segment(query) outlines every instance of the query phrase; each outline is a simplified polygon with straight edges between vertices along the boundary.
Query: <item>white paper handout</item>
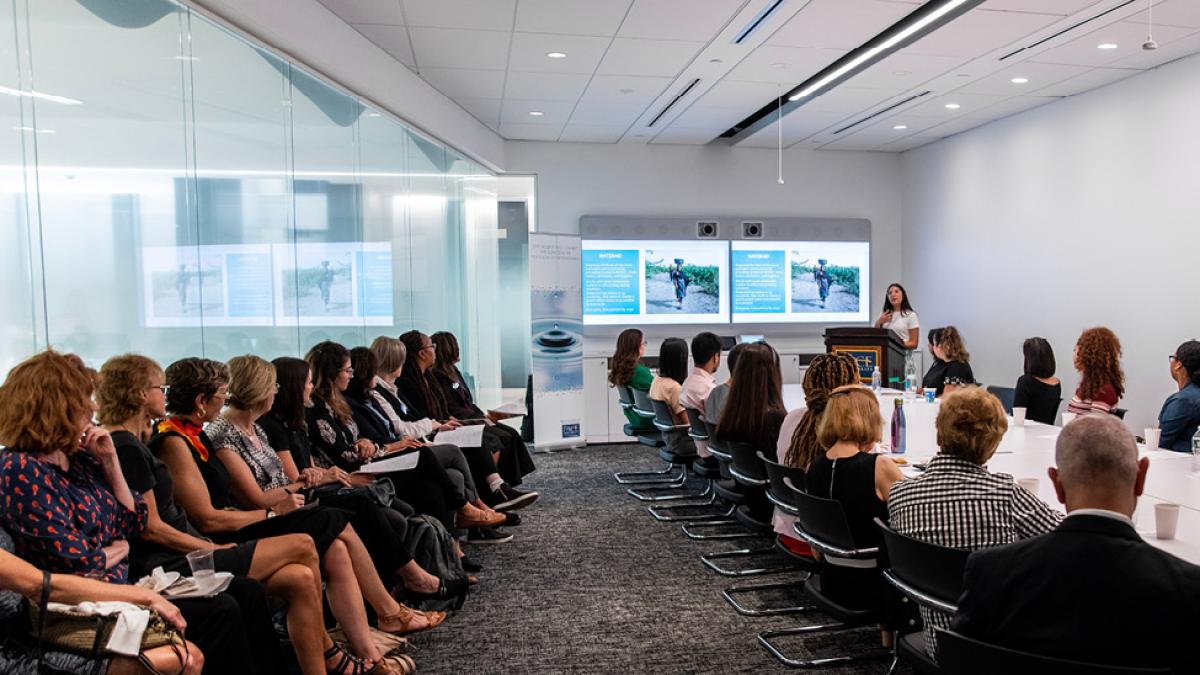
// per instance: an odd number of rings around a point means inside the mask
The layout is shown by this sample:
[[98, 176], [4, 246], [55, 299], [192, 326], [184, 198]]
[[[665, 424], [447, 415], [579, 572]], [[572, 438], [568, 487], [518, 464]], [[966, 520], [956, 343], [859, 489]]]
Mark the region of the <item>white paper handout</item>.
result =
[[529, 414], [523, 399], [515, 399], [512, 401], [507, 402], [500, 406], [494, 408], [490, 411], [498, 414], [514, 416], [523, 416]]
[[410, 470], [416, 467], [419, 459], [419, 453], [415, 451], [410, 451], [403, 454], [367, 463], [361, 466], [356, 473], [369, 474], [376, 474], [387, 473]]
[[454, 429], [441, 431], [435, 436], [435, 442], [441, 444], [449, 444], [456, 445], [460, 447], [480, 447], [482, 444], [482, 438], [485, 427], [484, 425], [473, 425], [471, 426], [465, 426]]

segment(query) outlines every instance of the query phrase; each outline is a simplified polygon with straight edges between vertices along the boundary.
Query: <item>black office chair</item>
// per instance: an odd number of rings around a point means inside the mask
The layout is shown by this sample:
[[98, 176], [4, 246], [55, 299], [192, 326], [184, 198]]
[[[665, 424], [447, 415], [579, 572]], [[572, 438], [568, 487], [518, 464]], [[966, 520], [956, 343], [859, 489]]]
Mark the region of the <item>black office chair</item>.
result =
[[939, 661], [944, 672], [950, 675], [1010, 675], [1014, 673], [1052, 673], [1056, 675], [1167, 675], [1173, 671], [1169, 668], [1112, 666], [1038, 655], [988, 644], [950, 631], [938, 630], [937, 636]]
[[[669, 463], [660, 471], [628, 472], [620, 472], [614, 473], [614, 477], [619, 484], [625, 484], [678, 483], [678, 477], [674, 473], [675, 467]], [[625, 384], [616, 387], [620, 406], [623, 411], [630, 410], [639, 416], [649, 419], [653, 418], [652, 410], [648, 417], [639, 412], [634, 396], [634, 390]], [[662, 445], [661, 434], [656, 430], [649, 432], [636, 432], [630, 424], [625, 424], [623, 430], [626, 435], [637, 439], [639, 443], [653, 447], [658, 447]]]
[[999, 399], [1007, 414], [1011, 415], [1012, 411], [1015, 394], [1015, 388], [990, 385], [985, 389], [990, 393]]
[[[884, 539], [885, 579], [908, 598], [922, 607], [952, 615], [956, 610], [956, 604], [963, 591], [963, 574], [970, 551], [945, 547], [925, 542], [897, 533], [880, 520], [875, 519]], [[894, 671], [898, 662], [908, 663], [918, 674], [939, 675], [942, 671], [937, 662], [929, 658], [924, 631], [913, 631], [896, 637], [895, 655], [890, 673]]]
[[[720, 468], [712, 478], [713, 491], [718, 500], [731, 505], [728, 513], [732, 516], [737, 506], [745, 502], [745, 495], [729, 473], [733, 458], [724, 445], [715, 435], [715, 424], [705, 420], [704, 424], [708, 439], [708, 451], [717, 461]], [[729, 532], [729, 526], [738, 523], [727, 516], [710, 520], [690, 522], [684, 525], [682, 530], [689, 539], [698, 540], [727, 540], [755, 538], [761, 536], [741, 528]], [[705, 532], [714, 528], [716, 532]]]
[[1128, 412], [1127, 409], [1119, 408], [1114, 408], [1112, 413], [1118, 417], [1118, 418], [1123, 420]]
[[[878, 548], [856, 549], [842, 505], [837, 501], [814, 496], [796, 489], [790, 478], [784, 477], [784, 483], [793, 489], [798, 520], [794, 531], [821, 555], [820, 570], [825, 571], [833, 567], [858, 567], [865, 564], [878, 564]], [[850, 607], [822, 592], [821, 574], [810, 575], [804, 583], [804, 590], [821, 611], [833, 617], [839, 622], [763, 631], [757, 635], [758, 642], [780, 662], [790, 667], [810, 668], [892, 657], [891, 650], [877, 649], [855, 654], [803, 660], [788, 657], [772, 640], [780, 637], [812, 634], [860, 627], [881, 623], [885, 613], [882, 596], [877, 604], [867, 607]]]
[[[797, 516], [796, 500], [793, 494], [794, 490], [784, 483], [784, 478], [791, 478], [794, 484], [803, 482], [804, 470], [783, 465], [771, 460], [760, 450], [757, 457], [766, 468], [769, 484], [766, 494], [769, 501], [779, 510], [788, 515]], [[740, 614], [754, 616], [800, 613], [814, 610], [814, 605], [801, 605], [760, 608], [749, 608], [739, 602], [734, 596], [742, 594], [784, 589], [793, 587], [804, 578], [797, 580], [731, 586], [723, 592], [723, 597]], [[783, 537], [777, 534], [775, 540], [775, 549], [792, 561], [794, 569], [809, 574], [819, 573], [819, 564], [813, 557], [795, 552], [784, 543]]]
[[[707, 485], [702, 492], [677, 492], [684, 488], [689, 468], [696, 458], [694, 446], [686, 435], [690, 425], [674, 423], [672, 410], [665, 401], [650, 399], [646, 396], [655, 415], [653, 424], [661, 432], [665, 445], [659, 449], [660, 456], [672, 466], [681, 468], [680, 478], [678, 482], [656, 487], [639, 487], [627, 489], [628, 494], [642, 501], [654, 502], [671, 501], [708, 497], [712, 491], [711, 485]], [[634, 389], [635, 400], [639, 400], [639, 391]], [[679, 443], [681, 436], [687, 443]]]
[[[766, 505], [766, 488], [769, 483], [765, 467], [760, 459], [758, 449], [750, 443], [726, 441], [723, 448], [728, 451], [732, 461], [730, 472], [737, 484], [743, 488], [743, 498], [733, 513], [734, 519], [753, 534], [774, 536], [774, 531], [770, 516], [772, 512], [761, 508], [759, 503]], [[780, 565], [733, 568], [724, 567], [715, 561], [721, 560], [747, 558], [776, 554], [775, 545], [764, 547], [740, 549], [706, 554], [700, 558], [706, 566], [721, 575], [741, 577], [792, 571], [798, 568], [790, 562]]]
[[[719, 510], [714, 512], [713, 508], [721, 508], [717, 501], [717, 495], [712, 490], [713, 481], [720, 477], [719, 469], [706, 466], [698, 458], [691, 466], [693, 474], [705, 481], [708, 501], [692, 504], [679, 504], [664, 506], [653, 506], [648, 509], [653, 518], [662, 522], [677, 522], [708, 523], [712, 525], [725, 525], [735, 523], [732, 518], [733, 506], [723, 511]], [[684, 408], [689, 420], [688, 436], [698, 447], [709, 440], [707, 428], [698, 411], [690, 408]]]

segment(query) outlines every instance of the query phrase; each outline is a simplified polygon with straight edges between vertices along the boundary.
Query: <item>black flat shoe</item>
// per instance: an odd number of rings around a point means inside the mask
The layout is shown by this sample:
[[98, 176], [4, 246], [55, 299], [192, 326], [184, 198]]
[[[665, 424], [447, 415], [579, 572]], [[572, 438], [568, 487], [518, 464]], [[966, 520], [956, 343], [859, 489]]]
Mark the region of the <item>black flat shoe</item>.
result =
[[442, 599], [459, 596], [465, 594], [469, 586], [468, 580], [464, 578], [450, 580], [440, 579], [438, 591], [431, 593], [420, 592], [409, 589], [405, 589], [405, 594], [409, 597], [415, 600], [436, 599]]
[[462, 567], [466, 572], [475, 573], [482, 571], [483, 566], [469, 557], [468, 556], [464, 556], [459, 559]]

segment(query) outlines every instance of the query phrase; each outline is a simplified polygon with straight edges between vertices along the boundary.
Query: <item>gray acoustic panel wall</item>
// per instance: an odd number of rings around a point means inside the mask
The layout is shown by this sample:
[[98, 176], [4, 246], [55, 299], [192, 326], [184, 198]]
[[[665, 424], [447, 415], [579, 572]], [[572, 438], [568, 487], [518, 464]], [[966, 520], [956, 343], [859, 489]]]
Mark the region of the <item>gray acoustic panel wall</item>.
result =
[[[583, 239], [670, 240], [705, 239], [735, 241], [739, 240], [766, 241], [871, 241], [871, 222], [865, 219], [851, 218], [772, 218], [721, 216], [680, 217], [585, 215], [580, 218], [580, 232]], [[718, 223], [716, 237], [701, 237], [699, 223]], [[745, 237], [743, 223], [761, 223], [761, 237]]]

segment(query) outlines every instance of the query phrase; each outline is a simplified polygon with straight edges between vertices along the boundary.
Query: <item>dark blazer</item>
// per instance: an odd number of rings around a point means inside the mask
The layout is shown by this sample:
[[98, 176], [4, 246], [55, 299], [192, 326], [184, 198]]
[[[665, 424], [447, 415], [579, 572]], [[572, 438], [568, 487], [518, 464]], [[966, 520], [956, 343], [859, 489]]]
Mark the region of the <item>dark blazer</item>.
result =
[[486, 417], [486, 413], [474, 404], [472, 393], [455, 367], [456, 377], [451, 377], [439, 370], [433, 370], [430, 385], [438, 387], [450, 415], [458, 419], [472, 419]]
[[1141, 539], [1132, 527], [1115, 519], [1096, 515], [1079, 515], [1067, 517], [1058, 528], [1048, 534], [1001, 547], [976, 551], [969, 557], [964, 577], [965, 589], [951, 628], [966, 636], [1000, 646], [1056, 657], [1113, 665], [1172, 668], [1175, 673], [1200, 673], [1200, 652], [1194, 643], [1196, 627], [1200, 625], [1200, 568], [1153, 547]]
[[374, 408], [375, 404], [373, 400], [368, 399], [364, 400], [346, 396], [346, 400], [352, 411], [354, 420], [358, 427], [360, 438], [366, 438], [379, 445], [383, 445], [397, 441], [399, 437], [394, 432], [387, 417], [380, 411]]

